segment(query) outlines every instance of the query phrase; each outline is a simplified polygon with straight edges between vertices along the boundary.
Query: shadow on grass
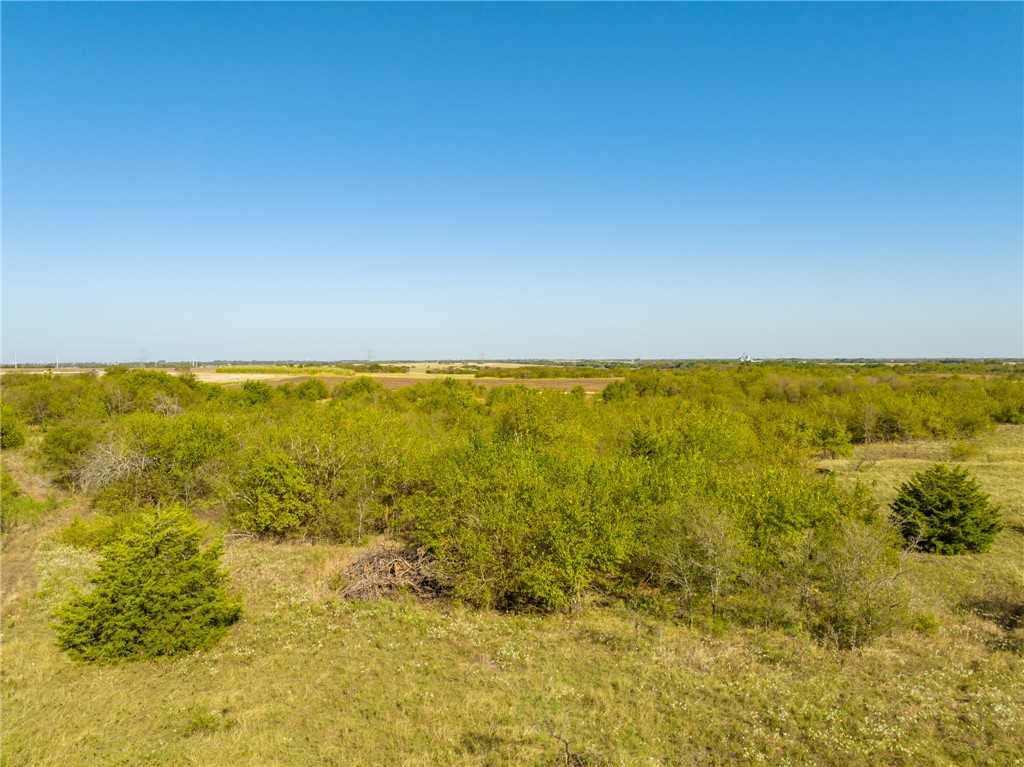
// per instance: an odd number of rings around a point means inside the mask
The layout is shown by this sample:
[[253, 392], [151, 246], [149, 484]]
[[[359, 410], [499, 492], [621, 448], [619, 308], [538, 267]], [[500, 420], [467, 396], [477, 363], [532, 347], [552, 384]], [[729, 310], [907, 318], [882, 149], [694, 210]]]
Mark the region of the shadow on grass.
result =
[[516, 754], [528, 742], [521, 738], [509, 738], [492, 732], [470, 731], [464, 733], [460, 739], [458, 751], [466, 755], [479, 755], [502, 756], [507, 757], [511, 754]]
[[1013, 595], [1002, 593], [980, 596], [970, 596], [964, 599], [962, 603], [963, 607], [978, 616], [995, 624], [1006, 631], [1012, 631], [1019, 628], [1024, 627], [1024, 594], [1017, 594]]

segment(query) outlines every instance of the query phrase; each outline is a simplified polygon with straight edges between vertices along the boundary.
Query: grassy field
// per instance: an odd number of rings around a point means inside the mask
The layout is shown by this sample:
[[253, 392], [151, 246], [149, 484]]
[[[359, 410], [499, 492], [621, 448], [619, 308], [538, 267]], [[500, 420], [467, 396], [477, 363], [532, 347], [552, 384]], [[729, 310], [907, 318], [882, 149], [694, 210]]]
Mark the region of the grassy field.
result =
[[862, 446], [851, 458], [826, 463], [842, 477], [868, 482], [883, 503], [911, 473], [957, 451], [1004, 511], [1005, 527], [990, 553], [952, 558], [915, 557], [906, 581], [914, 597], [917, 626], [846, 654], [827, 650], [805, 637], [753, 631], [701, 632], [612, 605], [592, 604], [577, 617], [514, 615], [469, 611], [444, 602], [341, 603], [331, 587], [339, 570], [356, 552], [349, 547], [232, 539], [225, 550], [234, 588], [243, 594], [246, 616], [213, 651], [171, 661], [92, 667], [71, 662], [55, 647], [50, 614], [94, 564], [95, 555], [58, 544], [56, 521], [41, 520], [32, 531], [15, 531], [5, 545], [4, 559], [36, 550], [36, 591], [6, 618], [3, 628], [2, 765], [30, 765], [597, 765], [1024, 765], [1024, 427], [1002, 427], [978, 440], [974, 449], [936, 442]]

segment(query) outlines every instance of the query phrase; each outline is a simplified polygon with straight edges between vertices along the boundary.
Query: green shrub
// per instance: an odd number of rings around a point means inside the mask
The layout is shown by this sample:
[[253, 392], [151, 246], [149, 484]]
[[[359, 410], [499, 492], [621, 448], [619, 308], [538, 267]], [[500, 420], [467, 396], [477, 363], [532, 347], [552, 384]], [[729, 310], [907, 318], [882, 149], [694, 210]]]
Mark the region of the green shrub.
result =
[[89, 450], [94, 443], [95, 437], [89, 428], [72, 424], [62, 424], [48, 430], [40, 445], [40, 452], [45, 467], [54, 474], [55, 482], [64, 487], [74, 486], [78, 472], [84, 464]]
[[444, 379], [421, 382], [409, 387], [404, 387], [397, 392], [398, 397], [411, 403], [420, 412], [433, 414], [441, 413], [447, 423], [467, 425], [486, 412], [480, 401], [482, 387], [471, 382], [458, 380], [449, 377]]
[[709, 603], [712, 616], [717, 616], [722, 599], [742, 572], [747, 553], [745, 549], [746, 543], [736, 520], [726, 509], [690, 501], [671, 505], [661, 512], [659, 535], [652, 545], [657, 549], [662, 562], [664, 581], [678, 589], [680, 606], [688, 616], [692, 626], [695, 607], [703, 601]]
[[548, 399], [540, 391], [518, 384], [514, 386], [495, 388], [489, 391], [487, 397], [487, 404], [491, 410], [495, 434], [501, 439], [516, 441], [539, 442], [548, 442], [556, 436], [558, 426], [554, 411]]
[[78, 548], [98, 551], [111, 544], [123, 534], [133, 521], [138, 518], [140, 512], [136, 509], [122, 513], [109, 514], [100, 512], [84, 516], [78, 515], [74, 517], [59, 531], [58, 538], [62, 543]]
[[949, 456], [951, 461], [959, 462], [969, 460], [975, 457], [981, 452], [976, 443], [961, 440], [956, 442], [949, 448]]
[[1000, 508], [992, 505], [965, 468], [951, 468], [938, 464], [929, 469], [913, 475], [909, 481], [901, 485], [891, 508], [894, 522], [899, 526], [905, 539], [919, 550], [942, 554], [957, 554], [986, 551], [1002, 527]]
[[248, 380], [242, 383], [240, 391], [243, 402], [249, 405], [262, 405], [270, 401], [274, 392], [269, 385], [260, 381]]
[[368, 376], [358, 376], [352, 380], [340, 384], [333, 389], [333, 396], [337, 398], [344, 399], [363, 396], [372, 399], [385, 396], [388, 390], [381, 384]]
[[20, 419], [11, 407], [4, 403], [0, 408], [0, 449], [10, 449], [19, 447], [24, 444], [25, 440], [24, 430]]
[[565, 462], [545, 456], [530, 445], [502, 439], [490, 444], [475, 438], [468, 449], [457, 450], [436, 465], [432, 492], [416, 499], [416, 535], [437, 557], [442, 576], [456, 598], [473, 605], [509, 609], [532, 607], [544, 609], [579, 608], [588, 589], [604, 576], [612, 576], [625, 561], [636, 542], [635, 511], [623, 496], [628, 480], [595, 463]]
[[321, 379], [312, 378], [297, 385], [294, 389], [293, 393], [295, 397], [306, 400], [315, 401], [325, 399], [329, 397], [330, 393], [325, 383]]
[[225, 586], [228, 575], [219, 567], [220, 545], [202, 547], [199, 523], [188, 511], [180, 507], [148, 510], [121, 536], [104, 549], [98, 572], [91, 580], [95, 587], [88, 594], [75, 596], [57, 610], [57, 637], [60, 647], [76, 659], [91, 662], [111, 662], [176, 655], [210, 648], [241, 615], [240, 599], [228, 595]]
[[802, 568], [808, 584], [804, 605], [811, 630], [820, 640], [838, 649], [851, 649], [864, 645], [902, 625], [908, 618], [908, 596], [898, 583], [903, 570], [893, 532], [884, 525], [845, 521], [835, 529], [818, 531], [812, 538], [811, 555]]
[[602, 401], [607, 402], [622, 401], [631, 397], [633, 393], [632, 387], [626, 381], [613, 381], [606, 386], [602, 392]]
[[248, 469], [235, 483], [235, 505], [234, 522], [251, 533], [284, 535], [299, 531], [308, 520], [313, 517], [320, 499], [316, 489], [293, 460], [283, 453], [264, 453], [256, 456], [249, 465]]
[[823, 457], [836, 458], [849, 455], [852, 449], [851, 438], [844, 425], [836, 420], [830, 420], [819, 426], [814, 432], [813, 443]]

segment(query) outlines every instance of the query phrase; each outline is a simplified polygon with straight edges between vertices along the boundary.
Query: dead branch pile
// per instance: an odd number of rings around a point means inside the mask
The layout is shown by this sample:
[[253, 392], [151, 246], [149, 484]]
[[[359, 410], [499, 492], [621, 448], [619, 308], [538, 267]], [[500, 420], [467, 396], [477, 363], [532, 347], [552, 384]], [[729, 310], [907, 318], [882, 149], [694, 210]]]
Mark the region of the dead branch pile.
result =
[[431, 598], [439, 592], [440, 586], [435, 560], [423, 548], [401, 549], [380, 547], [372, 549], [343, 571], [345, 585], [340, 592], [341, 598], [349, 600], [378, 600], [397, 592], [408, 591], [424, 598]]

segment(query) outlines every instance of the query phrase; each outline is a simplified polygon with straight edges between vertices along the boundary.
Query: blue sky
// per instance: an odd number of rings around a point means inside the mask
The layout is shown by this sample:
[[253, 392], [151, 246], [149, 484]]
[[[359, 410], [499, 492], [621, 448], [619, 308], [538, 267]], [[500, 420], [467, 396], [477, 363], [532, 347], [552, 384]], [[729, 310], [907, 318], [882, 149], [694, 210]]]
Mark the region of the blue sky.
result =
[[204, 359], [361, 359], [491, 358], [1024, 356], [1024, 4], [454, 4], [2, 3], [3, 360], [67, 360]]

